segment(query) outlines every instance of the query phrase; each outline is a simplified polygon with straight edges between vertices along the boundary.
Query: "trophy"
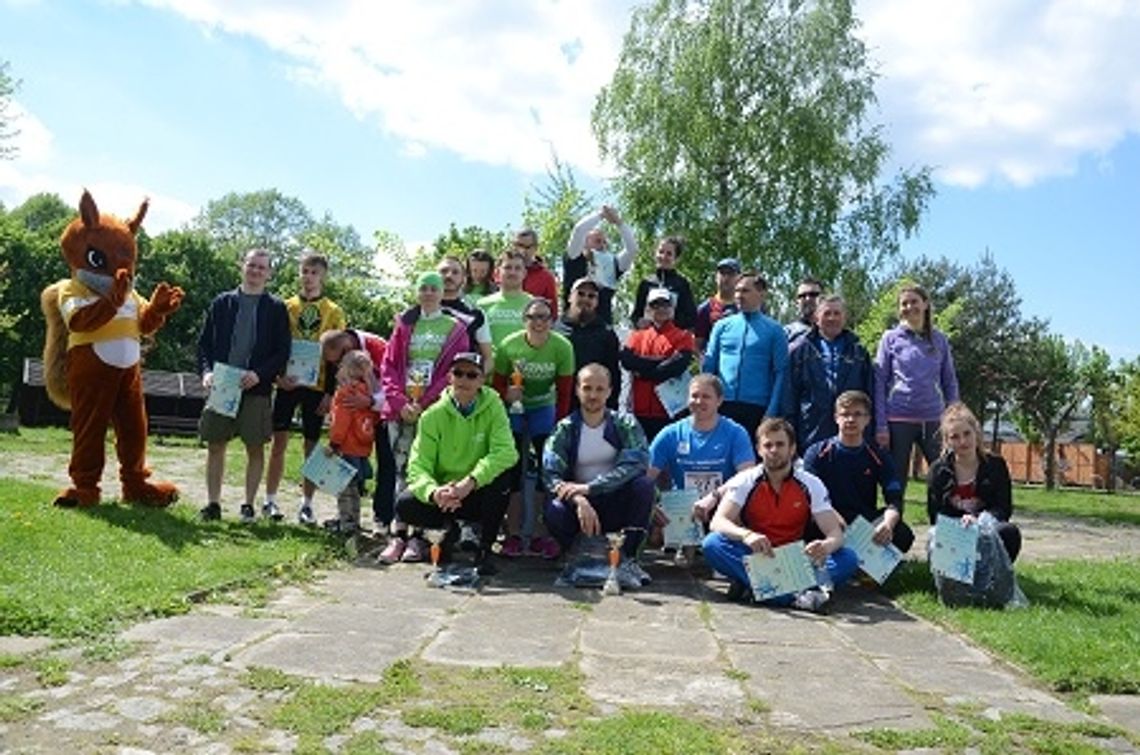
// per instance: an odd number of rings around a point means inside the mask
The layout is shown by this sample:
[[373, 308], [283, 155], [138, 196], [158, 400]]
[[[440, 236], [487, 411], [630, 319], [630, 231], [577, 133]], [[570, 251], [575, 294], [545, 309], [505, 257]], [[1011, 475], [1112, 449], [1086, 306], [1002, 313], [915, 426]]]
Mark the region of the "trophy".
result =
[[407, 396], [414, 402], [418, 404], [424, 393], [426, 380], [422, 371], [413, 367], [408, 373]]
[[602, 589], [603, 595], [620, 595], [621, 589], [618, 574], [618, 567], [621, 561], [621, 549], [627, 534], [623, 530], [606, 534], [610, 549], [608, 554], [610, 567], [609, 572]]
[[[513, 369], [510, 378], [512, 387], [522, 390], [524, 381], [523, 369], [526, 364], [521, 360], [516, 360], [513, 364]], [[514, 400], [509, 407], [509, 414], [520, 415], [524, 413], [525, 409], [520, 396], [520, 398]]]
[[433, 570], [439, 571], [439, 564], [442, 554], [442, 543], [446, 536], [448, 529], [425, 529], [424, 535], [430, 544], [429, 554]]

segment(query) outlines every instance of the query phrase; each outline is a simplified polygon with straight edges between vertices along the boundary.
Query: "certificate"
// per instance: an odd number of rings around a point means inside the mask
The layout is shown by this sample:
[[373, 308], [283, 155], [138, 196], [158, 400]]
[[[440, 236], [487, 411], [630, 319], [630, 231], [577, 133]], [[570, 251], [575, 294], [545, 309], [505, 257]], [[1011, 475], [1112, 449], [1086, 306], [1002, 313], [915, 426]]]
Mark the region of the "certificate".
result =
[[845, 535], [845, 544], [857, 554], [861, 569], [878, 583], [882, 585], [904, 557], [902, 552], [892, 544], [880, 545], [873, 541], [874, 528], [863, 516], [858, 516], [848, 525]]
[[761, 601], [802, 591], [818, 585], [815, 569], [804, 550], [805, 544], [800, 540], [773, 549], [773, 553], [771, 557], [756, 553], [744, 557], [745, 563], [752, 589], [757, 600]]
[[356, 468], [340, 456], [334, 453], [330, 454], [325, 446], [317, 446], [303, 464], [301, 471], [304, 477], [314, 483], [318, 488], [335, 496], [342, 492], [357, 474]]
[[321, 364], [321, 348], [319, 342], [299, 339], [293, 339], [290, 354], [286, 368], [286, 375], [295, 379], [298, 385], [312, 387], [317, 385]]
[[692, 506], [699, 497], [699, 491], [690, 489], [662, 491], [658, 504], [669, 520], [664, 530], [664, 547], [680, 547], [700, 544], [703, 534], [700, 524], [692, 519]]
[[678, 377], [669, 379], [655, 385], [654, 389], [656, 394], [670, 418], [674, 417], [687, 408], [689, 384], [693, 376], [687, 371]]
[[967, 526], [958, 518], [939, 515], [937, 519], [934, 536], [934, 545], [931, 551], [930, 560], [932, 571], [944, 577], [967, 584], [973, 584], [977, 556], [978, 528], [976, 522]]
[[241, 379], [245, 370], [222, 363], [215, 363], [212, 370], [213, 378], [212, 384], [205, 403], [205, 408], [218, 414], [232, 418], [237, 416], [240, 408], [242, 397]]

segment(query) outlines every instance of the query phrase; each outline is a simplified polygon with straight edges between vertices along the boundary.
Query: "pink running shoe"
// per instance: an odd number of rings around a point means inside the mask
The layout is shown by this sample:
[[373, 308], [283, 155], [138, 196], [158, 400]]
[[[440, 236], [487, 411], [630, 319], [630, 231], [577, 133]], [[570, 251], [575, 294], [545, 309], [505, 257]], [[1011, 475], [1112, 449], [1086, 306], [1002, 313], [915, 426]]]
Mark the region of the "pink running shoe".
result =
[[407, 543], [403, 538], [397, 537], [393, 537], [377, 559], [382, 564], [390, 565], [400, 561], [405, 552]]
[[412, 537], [408, 541], [400, 561], [405, 563], [420, 562], [427, 560], [429, 553], [429, 547], [426, 541], [419, 537]]
[[501, 547], [501, 555], [510, 558], [516, 558], [522, 556], [525, 552], [522, 539], [517, 535], [511, 535], [505, 539]]
[[530, 552], [546, 560], [553, 560], [559, 557], [561, 550], [559, 544], [551, 537], [540, 536], [532, 538], [529, 545]]

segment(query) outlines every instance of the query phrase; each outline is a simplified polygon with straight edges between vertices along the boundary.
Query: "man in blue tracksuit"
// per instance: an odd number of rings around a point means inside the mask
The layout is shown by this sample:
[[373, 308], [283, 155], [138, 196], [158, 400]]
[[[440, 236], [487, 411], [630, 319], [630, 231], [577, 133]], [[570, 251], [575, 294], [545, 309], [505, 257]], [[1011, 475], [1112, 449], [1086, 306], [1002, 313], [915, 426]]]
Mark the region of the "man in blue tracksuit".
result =
[[737, 281], [734, 292], [738, 313], [720, 319], [713, 327], [701, 370], [720, 376], [725, 388], [725, 401], [720, 412], [744, 426], [751, 438], [764, 417], [781, 417], [788, 369], [788, 340], [781, 325], [761, 311], [767, 289], [767, 282], [756, 272], [745, 272]]

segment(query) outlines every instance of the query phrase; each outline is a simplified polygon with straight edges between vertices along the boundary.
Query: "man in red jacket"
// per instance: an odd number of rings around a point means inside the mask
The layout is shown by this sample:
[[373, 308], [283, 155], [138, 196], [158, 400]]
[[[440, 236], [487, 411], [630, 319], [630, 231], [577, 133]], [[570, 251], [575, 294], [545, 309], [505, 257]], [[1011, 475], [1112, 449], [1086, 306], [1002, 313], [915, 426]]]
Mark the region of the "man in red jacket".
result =
[[526, 262], [526, 276], [523, 283], [523, 290], [534, 296], [544, 298], [550, 302], [552, 310], [552, 317], [556, 321], [558, 317], [558, 286], [554, 275], [546, 268], [541, 259], [537, 257], [538, 241], [537, 233], [532, 229], [524, 229], [517, 232], [514, 242], [514, 248], [523, 254]]

